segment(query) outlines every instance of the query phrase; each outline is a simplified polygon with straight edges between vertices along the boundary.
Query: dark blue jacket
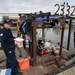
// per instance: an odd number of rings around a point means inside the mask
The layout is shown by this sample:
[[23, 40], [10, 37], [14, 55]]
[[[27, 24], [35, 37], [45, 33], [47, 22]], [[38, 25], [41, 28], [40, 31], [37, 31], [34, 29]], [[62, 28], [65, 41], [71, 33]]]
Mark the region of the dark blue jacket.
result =
[[9, 52], [9, 51], [13, 49], [11, 48], [15, 48], [14, 38], [10, 29], [3, 28], [1, 31], [1, 34], [3, 34], [1, 37], [1, 43], [2, 47], [5, 52]]

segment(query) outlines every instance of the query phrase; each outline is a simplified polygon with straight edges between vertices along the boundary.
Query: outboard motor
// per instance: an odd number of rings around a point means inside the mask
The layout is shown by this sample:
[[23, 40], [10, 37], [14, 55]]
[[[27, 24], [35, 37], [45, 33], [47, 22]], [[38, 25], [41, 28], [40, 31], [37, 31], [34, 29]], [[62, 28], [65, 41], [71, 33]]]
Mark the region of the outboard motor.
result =
[[42, 37], [41, 36], [38, 40], [38, 49], [43, 49], [44, 47], [45, 39]]
[[47, 54], [46, 53], [46, 52], [44, 48], [45, 46], [45, 39], [42, 37], [40, 37], [37, 42], [38, 44], [37, 43], [38, 47], [37, 53], [41, 55]]

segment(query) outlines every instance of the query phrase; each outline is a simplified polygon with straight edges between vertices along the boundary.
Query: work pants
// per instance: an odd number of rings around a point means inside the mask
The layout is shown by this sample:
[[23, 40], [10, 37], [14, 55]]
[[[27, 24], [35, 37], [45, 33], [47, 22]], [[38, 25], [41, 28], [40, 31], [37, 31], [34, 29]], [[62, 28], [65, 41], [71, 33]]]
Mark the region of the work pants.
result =
[[11, 53], [5, 53], [6, 55], [6, 59], [7, 57], [6, 62], [6, 66], [7, 68], [11, 68], [12, 69], [12, 73], [13, 75], [17, 75], [18, 73], [17, 65], [15, 53], [15, 48], [11, 48], [13, 49], [10, 49]]

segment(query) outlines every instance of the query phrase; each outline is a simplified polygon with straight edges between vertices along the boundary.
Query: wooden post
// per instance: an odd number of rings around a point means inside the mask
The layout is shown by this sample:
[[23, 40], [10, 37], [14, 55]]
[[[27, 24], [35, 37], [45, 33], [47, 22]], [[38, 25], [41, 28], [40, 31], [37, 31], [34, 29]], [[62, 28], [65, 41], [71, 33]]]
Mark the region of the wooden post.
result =
[[69, 29], [68, 38], [67, 46], [67, 50], [69, 50], [70, 46], [70, 41], [71, 31], [72, 19], [70, 19]]
[[32, 41], [30, 42], [29, 49], [29, 53], [32, 59], [33, 57], [33, 23], [31, 26], [31, 29], [29, 33], [30, 33], [30, 37]]
[[65, 22], [65, 18], [64, 17], [61, 19], [59, 19], [60, 24], [61, 22], [62, 27], [61, 38], [60, 49], [59, 54], [61, 57], [62, 51], [63, 42], [64, 32]]
[[61, 57], [62, 51], [63, 42], [64, 32], [64, 27], [62, 27], [61, 35], [61, 39], [60, 50], [59, 54]]
[[32, 37], [33, 47], [33, 62], [32, 63], [34, 67], [36, 64], [36, 54], [37, 56], [36, 52], [36, 48], [37, 50], [36, 45], [36, 21], [34, 19], [32, 25], [33, 23], [33, 37], [32, 35], [33, 39]]
[[19, 31], [19, 27], [18, 18], [17, 21], [17, 27], [16, 25], [17, 32], [17, 36], [18, 38]]

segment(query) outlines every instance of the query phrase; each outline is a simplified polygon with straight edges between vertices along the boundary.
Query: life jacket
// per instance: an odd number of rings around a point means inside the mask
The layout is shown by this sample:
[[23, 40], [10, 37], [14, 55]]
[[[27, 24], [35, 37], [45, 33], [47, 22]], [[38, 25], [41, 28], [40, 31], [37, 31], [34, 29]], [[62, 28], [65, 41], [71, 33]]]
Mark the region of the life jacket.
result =
[[19, 29], [22, 34], [25, 34], [31, 30], [31, 21], [27, 21], [26, 19], [26, 21], [24, 20], [22, 21], [21, 21]]

